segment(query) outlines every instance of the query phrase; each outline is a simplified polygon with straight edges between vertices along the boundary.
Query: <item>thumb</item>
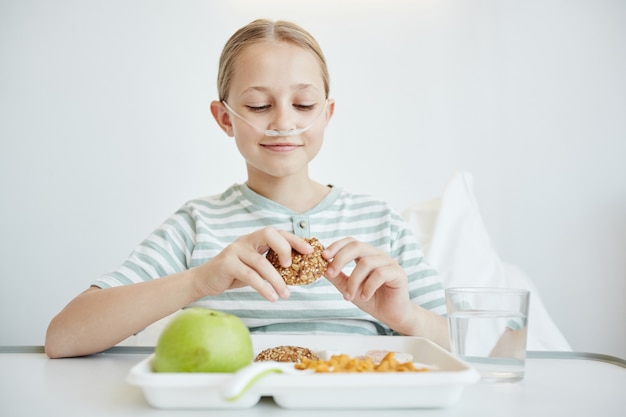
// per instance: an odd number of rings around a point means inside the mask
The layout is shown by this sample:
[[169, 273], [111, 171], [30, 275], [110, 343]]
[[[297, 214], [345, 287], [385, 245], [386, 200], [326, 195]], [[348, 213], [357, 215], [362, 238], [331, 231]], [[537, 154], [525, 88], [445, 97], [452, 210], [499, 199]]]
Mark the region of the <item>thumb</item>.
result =
[[349, 276], [340, 270], [339, 273], [333, 274], [325, 274], [326, 279], [337, 288], [340, 293], [345, 296], [348, 286]]

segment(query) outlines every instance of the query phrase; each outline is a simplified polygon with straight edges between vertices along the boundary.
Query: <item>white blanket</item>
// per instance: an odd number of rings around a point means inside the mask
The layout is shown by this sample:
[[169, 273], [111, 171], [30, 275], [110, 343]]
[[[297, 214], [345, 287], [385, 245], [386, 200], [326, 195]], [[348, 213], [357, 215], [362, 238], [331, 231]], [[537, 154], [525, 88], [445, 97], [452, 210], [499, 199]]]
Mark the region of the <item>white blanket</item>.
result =
[[571, 350], [571, 347], [548, 313], [537, 289], [530, 278], [517, 266], [504, 262], [500, 259], [494, 248], [481, 216], [473, 191], [473, 176], [467, 172], [460, 172], [455, 174], [446, 186], [441, 197], [416, 204], [404, 211], [403, 215], [415, 231], [429, 263], [440, 272], [445, 287], [511, 287], [531, 290], [527, 350]]

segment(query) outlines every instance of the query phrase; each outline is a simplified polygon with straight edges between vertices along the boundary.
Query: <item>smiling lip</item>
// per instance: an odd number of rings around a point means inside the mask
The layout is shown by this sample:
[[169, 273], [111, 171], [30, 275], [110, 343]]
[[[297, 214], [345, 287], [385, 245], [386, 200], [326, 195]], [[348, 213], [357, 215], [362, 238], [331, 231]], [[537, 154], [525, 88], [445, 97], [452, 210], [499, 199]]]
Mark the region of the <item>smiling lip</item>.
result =
[[301, 145], [286, 143], [282, 144], [262, 144], [263, 147], [274, 152], [287, 152], [291, 151], [300, 147]]

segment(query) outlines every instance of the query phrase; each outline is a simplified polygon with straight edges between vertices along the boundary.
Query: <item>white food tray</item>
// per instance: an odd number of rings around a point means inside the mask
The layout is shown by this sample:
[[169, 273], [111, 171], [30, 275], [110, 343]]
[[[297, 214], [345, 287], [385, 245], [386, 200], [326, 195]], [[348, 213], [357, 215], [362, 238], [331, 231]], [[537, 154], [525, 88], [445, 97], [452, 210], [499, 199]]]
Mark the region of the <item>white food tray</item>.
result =
[[259, 380], [235, 401], [227, 401], [220, 396], [220, 387], [233, 375], [226, 373], [155, 373], [152, 368], [153, 354], [136, 365], [128, 372], [127, 381], [131, 384], [141, 387], [148, 403], [155, 408], [198, 409], [232, 409], [253, 407], [264, 396], [271, 396], [278, 406], [289, 409], [426, 408], [438, 408], [449, 407], [458, 401], [465, 386], [477, 382], [480, 378], [477, 371], [427, 339], [415, 337], [387, 336], [276, 335], [252, 335], [253, 346], [255, 355], [263, 349], [284, 345], [292, 345], [306, 347], [314, 351], [344, 353], [353, 357], [363, 355], [370, 350], [385, 350], [412, 353], [414, 361], [432, 366], [437, 369], [425, 372], [367, 373], [336, 373], [270, 374]]

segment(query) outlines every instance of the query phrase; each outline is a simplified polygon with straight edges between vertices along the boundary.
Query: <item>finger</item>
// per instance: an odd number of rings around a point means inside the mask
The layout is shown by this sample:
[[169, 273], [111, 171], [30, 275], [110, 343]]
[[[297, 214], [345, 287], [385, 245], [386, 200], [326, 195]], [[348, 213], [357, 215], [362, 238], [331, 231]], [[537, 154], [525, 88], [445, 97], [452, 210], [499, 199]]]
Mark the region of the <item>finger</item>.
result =
[[344, 273], [340, 271], [338, 275], [332, 276], [324, 275], [330, 283], [331, 282], [344, 297], [344, 299], [349, 300], [346, 296], [346, 293], [348, 285], [349, 276]]
[[325, 249], [323, 255], [325, 259], [330, 260], [334, 258], [337, 254], [341, 250], [350, 243], [355, 242], [355, 239], [348, 237], [334, 242]]
[[338, 273], [346, 267], [350, 262], [358, 262], [361, 258], [369, 256], [377, 255], [379, 251], [367, 244], [358, 241], [351, 238], [347, 238], [332, 244], [329, 248], [328, 255], [332, 257], [328, 265], [327, 269], [327, 273], [332, 276]]
[[242, 275], [237, 277], [255, 289], [266, 298], [271, 301], [276, 301], [279, 297], [288, 298], [290, 294], [288, 287], [280, 275], [270, 262], [262, 255], [255, 252], [252, 252], [246, 255], [242, 255], [240, 259], [245, 268], [240, 271]]
[[[381, 268], [389, 264], [387, 257], [373, 255], [360, 258], [357, 262], [356, 266], [352, 272], [349, 279], [347, 291], [354, 297], [359, 297], [363, 295], [364, 288], [368, 282], [373, 279], [373, 285], [376, 290], [384, 281], [384, 276], [377, 272], [379, 268]], [[379, 282], [381, 278], [383, 282]]]
[[313, 247], [303, 239], [291, 233], [284, 231], [278, 231], [271, 229], [267, 234], [265, 241], [266, 241], [267, 248], [271, 248], [277, 254], [280, 265], [285, 268], [290, 266], [292, 261], [292, 249], [302, 254], [309, 254], [313, 252]]
[[352, 238], [345, 238], [338, 241], [334, 242], [326, 248], [322, 255], [328, 262], [326, 273], [327, 277], [336, 277], [350, 261], [354, 259], [345, 249], [348, 246], [357, 242]]
[[302, 254], [311, 254], [313, 251], [313, 247], [305, 240], [301, 237], [295, 235], [295, 234], [284, 231], [278, 231], [289, 243], [293, 249]]
[[[306, 255], [313, 253], [314, 249], [309, 243], [302, 238], [291, 233], [283, 231], [280, 231], [280, 233], [288, 243], [290, 247], [286, 254], [284, 252], [284, 261], [287, 262], [286, 267], [291, 266], [292, 256], [292, 249], [297, 252], [301, 254]], [[281, 259], [281, 254], [279, 254], [279, 259]], [[280, 264], [283, 265], [283, 263]]]
[[225, 289], [234, 288], [238, 288], [248, 286], [254, 289], [262, 296], [269, 301], [276, 301], [279, 297], [277, 291], [270, 285], [268, 281], [264, 280], [255, 269], [251, 267], [243, 260], [240, 258], [230, 260], [229, 272], [221, 278], [217, 280], [230, 280], [228, 287], [216, 292], [218, 294], [222, 293]]
[[369, 301], [374, 294], [382, 287], [388, 283], [390, 278], [396, 275], [395, 266], [386, 264], [387, 265], [382, 265], [373, 270], [368, 276], [361, 287], [358, 296], [362, 301]]

